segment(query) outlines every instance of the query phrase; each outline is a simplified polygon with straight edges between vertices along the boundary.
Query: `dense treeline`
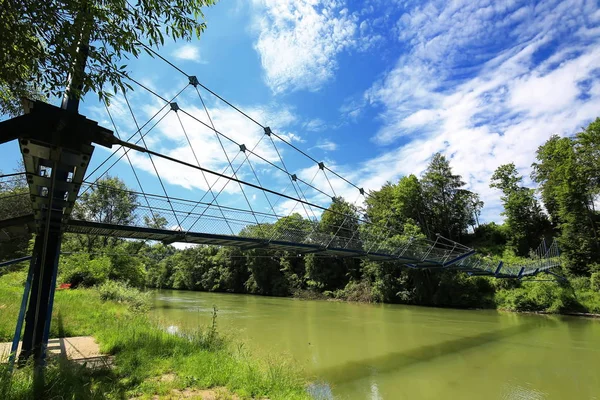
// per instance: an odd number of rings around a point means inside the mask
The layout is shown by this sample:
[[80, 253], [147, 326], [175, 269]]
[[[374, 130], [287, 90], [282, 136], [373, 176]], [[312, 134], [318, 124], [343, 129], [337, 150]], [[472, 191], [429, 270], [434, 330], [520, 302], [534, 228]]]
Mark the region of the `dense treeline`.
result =
[[[96, 285], [108, 279], [127, 281], [134, 286], [284, 296], [322, 296], [353, 300], [460, 307], [502, 307], [510, 309], [562, 312], [567, 311], [600, 311], [600, 212], [596, 209], [600, 196], [600, 118], [572, 137], [553, 136], [538, 149], [531, 179], [538, 189], [527, 187], [514, 164], [501, 165], [492, 176], [490, 186], [499, 190], [504, 208], [502, 226], [494, 223], [479, 224], [479, 217], [483, 204], [478, 195], [466, 189], [461, 176], [454, 174], [447, 158], [440, 153], [434, 154], [427, 169], [420, 177], [410, 174], [371, 193], [361, 210], [339, 198], [335, 199], [316, 225], [296, 213], [269, 226], [248, 226], [239, 234], [260, 237], [293, 226], [296, 231], [360, 237], [366, 249], [394, 249], [411, 238], [433, 238], [439, 234], [475, 248], [487, 257], [515, 262], [526, 256], [545, 239], [557, 238], [563, 253], [563, 270], [558, 272], [569, 278], [569, 282], [528, 282], [477, 277], [449, 271], [424, 271], [405, 268], [399, 263], [323, 257], [313, 253], [302, 257], [285, 252], [261, 249], [247, 250], [201, 246], [179, 250], [167, 245], [82, 235], [65, 237], [60, 267], [61, 280], [76, 285]], [[78, 216], [106, 223], [128, 224], [134, 216], [138, 201], [136, 196], [116, 189], [127, 188], [118, 178], [106, 178], [99, 189], [83, 195], [74, 212]], [[144, 221], [148, 226], [165, 227], [166, 219], [156, 215]], [[360, 215], [373, 224], [359, 224], [355, 218]], [[2, 191], [21, 189], [12, 187]]]

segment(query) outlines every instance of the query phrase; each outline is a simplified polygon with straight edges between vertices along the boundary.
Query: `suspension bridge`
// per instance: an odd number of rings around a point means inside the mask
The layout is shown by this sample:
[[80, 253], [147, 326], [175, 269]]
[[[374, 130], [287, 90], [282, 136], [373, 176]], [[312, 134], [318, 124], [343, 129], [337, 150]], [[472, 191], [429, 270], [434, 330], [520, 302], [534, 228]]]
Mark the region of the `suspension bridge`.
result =
[[[235, 246], [243, 250], [268, 249], [302, 257], [311, 253], [323, 257], [346, 257], [398, 263], [409, 268], [450, 270], [501, 278], [521, 278], [538, 274], [560, 265], [559, 251], [555, 242], [541, 244], [529, 261], [514, 266], [479, 255], [471, 248], [439, 235], [430, 238], [405, 236], [386, 225], [370, 221], [367, 215], [340, 213], [328, 205], [340, 197], [340, 185], [344, 186], [343, 193], [356, 193], [358, 203], [370, 193], [298, 147], [289, 139], [237, 107], [154, 51], [148, 49], [185, 78], [186, 84], [173, 96], [160, 94], [132, 77], [130, 82], [156, 101], [157, 111], [143, 123], [125, 93], [122, 113], [128, 113], [135, 128], [134, 132], [121, 132], [107, 106], [105, 111], [111, 126], [106, 128], [78, 113], [78, 101], [67, 96], [60, 108], [38, 101], [26, 101], [24, 115], [0, 123], [0, 143], [17, 140], [26, 171], [0, 176], [0, 187], [22, 181], [29, 191], [4, 191], [0, 200], [0, 242], [6, 243], [25, 234], [36, 235], [32, 256], [3, 262], [0, 266], [30, 260], [30, 267], [15, 338], [17, 344], [24, 321], [23, 354], [43, 360], [44, 346], [47, 342], [62, 238], [64, 233], [106, 236], [162, 242], [166, 244], [185, 243], [198, 245]], [[117, 223], [77, 209], [77, 198], [103, 189], [137, 199], [135, 209], [126, 223]], [[234, 135], [219, 129], [207, 105], [206, 96], [210, 96], [260, 129], [261, 135], [255, 143], [242, 143], [243, 133]], [[202, 188], [199, 199], [181, 198], [169, 193], [169, 185], [159, 172], [170, 165], [186, 171]], [[159, 151], [151, 134], [166, 124], [166, 129], [180, 129], [179, 136], [188, 147], [184, 157]], [[193, 138], [199, 128], [210, 132], [216, 150], [226, 165], [223, 169], [210, 168], [199, 155], [198, 144]], [[126, 165], [137, 186], [133, 191], [103, 186], [102, 180], [116, 165]], [[149, 193], [134, 159], [139, 161], [143, 156], [148, 168], [158, 181], [159, 193]], [[293, 152], [305, 161], [312, 179], [288, 167], [283, 155]], [[224, 192], [234, 193], [241, 200], [235, 205], [222, 203]], [[93, 169], [89, 169], [96, 146], [111, 149], [93, 157], [102, 159]], [[267, 186], [263, 170], [279, 177], [268, 182], [283, 182], [282, 187]], [[337, 225], [327, 225], [321, 217], [325, 213], [336, 214]], [[303, 218], [288, 218], [296, 213]]]

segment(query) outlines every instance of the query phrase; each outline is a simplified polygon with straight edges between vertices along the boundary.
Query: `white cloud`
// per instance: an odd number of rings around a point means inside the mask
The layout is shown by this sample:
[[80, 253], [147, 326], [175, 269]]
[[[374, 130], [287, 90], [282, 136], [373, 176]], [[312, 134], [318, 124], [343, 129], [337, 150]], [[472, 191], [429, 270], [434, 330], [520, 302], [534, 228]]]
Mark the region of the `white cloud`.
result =
[[[197, 96], [186, 96], [186, 92], [176, 100], [181, 110], [176, 113], [165, 108], [154, 121], [162, 120], [144, 139], [150, 149], [170, 157], [229, 176], [234, 176], [227, 159], [233, 164], [238, 178], [256, 184], [255, 171], [262, 184], [273, 178], [281, 179], [287, 175], [276, 169], [267, 163], [279, 163], [279, 156], [270, 141], [265, 140], [266, 136], [263, 129], [233, 109], [219, 102], [208, 101], [208, 112], [215, 127], [224, 136], [218, 136], [210, 129], [211, 123], [205, 111], [198, 103]], [[215, 194], [222, 190], [225, 195], [236, 195], [231, 200], [236, 204], [241, 205], [240, 186], [236, 183], [206, 172], [154, 156], [151, 161], [147, 154], [130, 151], [129, 156], [136, 169], [146, 172], [155, 178], [152, 192], [162, 194], [156, 178], [155, 167], [164, 183], [168, 185], [167, 192], [173, 190], [171, 186], [206, 192], [210, 186]], [[242, 107], [246, 113], [256, 120], [272, 126], [274, 131], [287, 140], [297, 142], [303, 140], [296, 134], [285, 130], [296, 118], [290, 110], [280, 106], [266, 106]], [[160, 102], [143, 96], [130, 99], [140, 126], [163, 106]], [[128, 138], [135, 130], [129, 110], [124, 110], [118, 96], [110, 109], [123, 138]], [[264, 202], [264, 196], [245, 187], [248, 198]], [[194, 200], [204, 197], [204, 201], [213, 200], [210, 192], [204, 196], [200, 193]], [[278, 145], [280, 154], [285, 157], [287, 149]], [[241, 152], [239, 146], [233, 142], [245, 145], [246, 153]], [[105, 110], [94, 110], [97, 115], [106, 115]], [[249, 167], [246, 155], [252, 164], [254, 171]], [[130, 142], [135, 142], [140, 139], [138, 134]], [[145, 133], [152, 124], [141, 131]], [[127, 163], [127, 159], [123, 158], [121, 163]]]
[[180, 60], [193, 61], [197, 63], [205, 63], [200, 56], [200, 51], [198, 47], [194, 45], [190, 44], [183, 44], [176, 49], [172, 52], [172, 56]]
[[324, 131], [327, 127], [327, 126], [326, 122], [319, 118], [315, 118], [310, 120], [303, 124], [303, 128], [308, 131], [317, 132]]
[[334, 142], [329, 139], [319, 139], [316, 145], [312, 148], [317, 148], [326, 151], [334, 151], [337, 149], [338, 145]]
[[[383, 107], [380, 115], [382, 126], [373, 139], [378, 144], [395, 147], [368, 161], [360, 168], [344, 168], [366, 188], [377, 188], [388, 180], [393, 181], [406, 174], [420, 174], [426, 167], [432, 154], [439, 150], [448, 156], [455, 172], [461, 174], [471, 189], [481, 194], [486, 204], [483, 219], [498, 220], [500, 211], [499, 193], [489, 188], [489, 177], [500, 164], [514, 162], [521, 172], [528, 176], [538, 147], [553, 134], [572, 134], [600, 114], [600, 83], [597, 78], [600, 61], [600, 33], [594, 25], [593, 2], [581, 1], [550, 1], [534, 7], [480, 0], [447, 2], [431, 1], [403, 15], [397, 25], [399, 38], [410, 51], [398, 58], [397, 64], [366, 92], [367, 103]], [[502, 49], [494, 50], [494, 41], [504, 41]]]
[[341, 1], [335, 0], [327, 0], [320, 2], [313, 0], [253, 0], [256, 9], [258, 37], [255, 47], [260, 56], [265, 75], [266, 82], [275, 93], [298, 89], [318, 90], [323, 84], [331, 79], [337, 67], [336, 56], [341, 52], [355, 45], [358, 18], [350, 14]]

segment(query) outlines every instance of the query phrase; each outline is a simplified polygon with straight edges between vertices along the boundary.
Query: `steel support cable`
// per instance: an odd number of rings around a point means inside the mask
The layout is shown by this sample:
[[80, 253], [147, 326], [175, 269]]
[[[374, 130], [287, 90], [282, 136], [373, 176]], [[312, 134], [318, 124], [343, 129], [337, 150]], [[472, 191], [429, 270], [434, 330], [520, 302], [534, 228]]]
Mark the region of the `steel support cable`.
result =
[[[200, 86], [208, 92], [223, 102], [248, 119], [257, 125], [264, 129], [266, 127], [224, 98], [204, 85], [200, 82], [196, 82], [198, 86]], [[190, 76], [180, 68], [147, 45], [141, 42], [138, 42], [144, 47], [183, 75], [189, 78]], [[279, 135], [272, 131], [272, 135], [273, 135], [286, 144], [307, 158], [316, 163], [320, 162], [296, 146], [289, 142]], [[324, 168], [336, 176], [355, 188], [361, 190], [358, 186], [333, 170], [325, 166]], [[360, 191], [365, 197], [369, 197], [372, 195], [368, 192]]]
[[[150, 206], [149, 201], [145, 192], [143, 188], [140, 180], [134, 167], [128, 154], [126, 154], [126, 157], [134, 175], [135, 179], [146, 202], [148, 206], [149, 208]], [[118, 129], [109, 110], [108, 106], [105, 105], [106, 110], [113, 127], [118, 138], [121, 139]]]
[[[171, 203], [167, 192], [161, 177], [158, 171], [151, 154], [148, 153], [148, 156], [154, 170], [159, 181], [161, 187], [167, 199], [167, 201], [171, 207], [174, 217], [180, 230], [182, 229], [179, 220]], [[124, 94], [124, 98], [131, 113], [134, 120], [135, 124], [139, 132], [139, 127], [136, 119], [125, 92]], [[149, 149], [143, 136], [140, 132], [140, 138], [145, 149]]]
[[[198, 85], [229, 106], [259, 126], [264, 128], [264, 126], [244, 112], [222, 97], [207, 87], [202, 84], [203, 83], [198, 82]], [[171, 62], [164, 57], [156, 51], [147, 45], [143, 43], [138, 41], [141, 45], [172, 67], [185, 76], [189, 78], [190, 76], [181, 69]]]
[[324, 167], [322, 170], [325, 177], [332, 191], [334, 197], [337, 197], [336, 193], [333, 187], [329, 178], [326, 173]]
[[[93, 183], [96, 183], [115, 166], [118, 162], [122, 160], [125, 156], [132, 148], [128, 148], [124, 150], [122, 155], [121, 155], [103, 172], [96, 177]], [[144, 136], [151, 132], [170, 112], [166, 112], [144, 135]], [[137, 139], [133, 145], [137, 145], [142, 139]], [[120, 148], [115, 151], [115, 153], [119, 151], [122, 147], [127, 147], [120, 144]], [[88, 186], [80, 195], [84, 194], [89, 188]], [[98, 168], [92, 173], [92, 174], [96, 172]], [[89, 178], [91, 174], [90, 175], [84, 179]], [[125, 141], [121, 143], [126, 143]]]
[[[125, 156], [130, 150], [130, 148], [126, 148], [128, 149], [124, 149], [124, 153], [114, 162], [101, 174], [95, 179], [96, 183]], [[89, 179], [92, 175], [98, 171], [113, 155], [123, 148], [121, 144], [117, 149], [112, 152], [106, 159], [89, 174], [85, 178], [85, 180]], [[140, 131], [140, 136], [146, 136], [168, 115], [168, 111], [143, 134]], [[154, 114], [149, 121], [144, 124], [141, 128], [142, 129], [150, 122], [161, 112], [166, 108], [169, 103], [168, 103]], [[174, 100], [185, 90], [186, 86], [173, 97], [172, 101]], [[132, 138], [136, 136], [138, 132], [136, 132], [129, 137], [127, 141], [131, 140]], [[133, 143], [135, 144], [139, 143], [142, 139], [138, 139]], [[84, 194], [89, 188], [88, 186], [80, 195]]]
[[196, 165], [185, 162], [163, 154], [128, 143], [119, 143], [124, 146], [142, 152], [146, 152], [160, 158], [195, 169], [202, 170], [213, 175], [237, 182], [256, 189], [266, 191], [269, 193], [306, 204], [325, 211], [327, 208], [296, 198], [275, 191], [270, 189], [261, 187], [257, 185], [229, 176], [211, 170], [203, 167], [197, 167]]
[[[239, 143], [215, 129], [186, 111], [180, 108], [182, 112], [203, 125], [212, 130], [219, 136], [221, 136], [239, 146]], [[227, 177], [221, 174], [224, 178], [232, 180], [262, 190], [266, 190], [271, 193], [281, 196], [282, 194], [268, 189], [259, 187], [240, 180], [236, 178]], [[129, 79], [150, 93], [164, 101], [168, 101], [167, 100], [133, 78]], [[249, 152], [268, 164], [280, 170], [289, 175], [289, 173], [280, 167], [256, 153], [252, 151]], [[293, 148], [305, 155], [316, 163], [318, 161], [308, 155], [284, 139], [273, 133], [276, 137]], [[290, 196], [283, 195], [285, 197], [319, 209], [328, 210], [323, 207], [308, 202], [293, 198]], [[329, 195], [318, 188], [300, 179], [298, 180], [322, 194], [329, 197]], [[229, 105], [232, 105], [220, 97], [200, 83], [197, 84]], [[326, 167], [325, 168], [356, 188], [358, 187], [330, 169]], [[207, 172], [218, 175], [219, 175], [216, 171], [207, 170]], [[165, 157], [169, 157], [155, 152], [152, 153], [155, 155]], [[260, 126], [263, 127], [250, 117], [246, 115], [250, 119], [251, 119]], [[171, 161], [180, 162], [180, 161], [171, 158]], [[188, 77], [190, 76], [184, 73]], [[240, 110], [234, 107], [238, 111]]]
[[[205, 214], [200, 216], [204, 217], [203, 218], [215, 220], [225, 220], [231, 222], [237, 222], [245, 224], [252, 223], [252, 221], [236, 218], [221, 216], [209, 215]], [[149, 206], [140, 205], [139, 208], [147, 208], [151, 212], [155, 210], [170, 211], [168, 208], [158, 206], [154, 206], [148, 207]], [[199, 213], [193, 213], [194, 216], [199, 215]], [[182, 214], [187, 214], [185, 211], [181, 211]], [[245, 213], [250, 214], [249, 211]], [[179, 210], [175, 212], [180, 212]]]
[[[124, 146], [141, 152], [145, 152], [157, 157], [195, 169], [202, 170], [210, 174], [234, 181], [259, 190], [263, 190], [269, 193], [298, 202], [305, 204], [324, 211], [329, 211], [336, 214], [344, 216], [346, 215], [313, 203], [297, 198], [266, 188], [235, 178], [217, 172], [203, 167], [199, 167], [193, 164], [156, 152], [155, 151], [125, 142], [119, 143]], [[369, 223], [368, 221], [360, 219], [358, 220], [365, 223]], [[253, 212], [257, 214], [259, 212]]]
[[[292, 183], [292, 186], [298, 197], [301, 197], [298, 191], [294, 185], [294, 178], [292, 174], [291, 175], [277, 147], [270, 134], [268, 136], [284, 169]], [[310, 220], [310, 216], [309, 216], [305, 206], [304, 207], [304, 203], [302, 206], [306, 214], [308, 219]], [[312, 186], [312, 184], [314, 180], [314, 176], [310, 183]], [[316, 216], [313, 211], [313, 215], [316, 219]]]
[[[196, 121], [209, 129], [213, 130], [217, 135], [226, 139], [239, 147], [241, 145], [238, 142], [212, 127], [192, 114], [181, 108], [178, 110], [180, 111]], [[276, 168], [289, 175], [291, 174], [272, 162], [268, 160], [262, 156], [258, 154], [253, 151], [248, 150], [250, 154], [252, 154], [266, 163]], [[128, 78], [133, 82], [155, 96], [164, 101], [168, 101], [166, 99], [144, 85], [137, 81], [133, 78]], [[310, 186], [315, 190], [321, 193], [326, 196], [331, 197], [327, 194], [320, 189], [314, 186]], [[298, 180], [308, 185], [309, 184], [298, 177]]]
[[[125, 154], [128, 162], [134, 175], [135, 179], [146, 202], [148, 208], [150, 208], [150, 204], [147, 196], [144, 190], [140, 180], [129, 156], [126, 152]], [[121, 139], [118, 129], [110, 112], [108, 106], [105, 105], [106, 110], [114, 129], [116, 134], [119, 139]], [[151, 210], [152, 220], [156, 224], [156, 215]], [[145, 244], [148, 240], [145, 240], [141, 243]], [[136, 122], [136, 128], [137, 126], [137, 120]], [[139, 126], [138, 129], [139, 131]]]
[[[203, 100], [198, 90], [198, 94], [210, 123], [213, 131], [214, 131], [219, 143], [222, 150], [227, 160], [227, 161], [233, 172], [233, 176], [237, 181], [244, 198], [247, 204], [255, 219], [256, 223], [260, 228], [261, 226], [257, 219], [253, 209], [249, 200], [244, 190], [242, 185], [238, 179], [237, 174], [222, 142], [219, 134], [218, 134], [213, 121]], [[217, 201], [218, 194], [214, 199], [215, 203]]]
[[[176, 197], [169, 197], [175, 205], [179, 204], [183, 205], [189, 203], [196, 205], [198, 204], [217, 207], [210, 203], [202, 203], [198, 201], [194, 200], [185, 199]], [[223, 209], [243, 213], [249, 213], [249, 211], [247, 210], [233, 207], [229, 206], [219, 205], [217, 206]], [[148, 198], [155, 200], [165, 200], [166, 202], [166, 197], [162, 195], [148, 194]], [[264, 213], [266, 212], [255, 211], [255, 214], [275, 217], [276, 218], [280, 218], [285, 217], [282, 215], [272, 214]], [[138, 195], [142, 193], [136, 191], [130, 190], [120, 190], [124, 192]], [[97, 183], [96, 182], [95, 186], [100, 186], [109, 187], [109, 186]], [[84, 182], [85, 184], [89, 185], [92, 183]], [[187, 213], [187, 210], [182, 212]]]
[[[173, 101], [186, 89], [188, 85], [187, 85], [177, 93], [169, 102], [163, 99], [167, 103], [157, 111], [140, 129], [142, 129], [148, 125], [151, 122]], [[123, 147], [119, 146], [120, 147], [115, 150], [98, 166], [90, 173], [85, 177], [85, 180], [89, 179], [92, 175], [96, 172], [113, 156]], [[127, 140], [127, 142], [131, 141], [139, 132], [141, 136], [141, 131], [135, 131]], [[145, 136], [158, 124], [156, 123], [146, 132]], [[109, 169], [116, 164], [117, 163], [113, 163]], [[139, 140], [134, 143], [138, 144]]]
[[[206, 113], [212, 125], [212, 120], [208, 112], [207, 108], [203, 99], [197, 87], [195, 86], [196, 91]], [[242, 151], [240, 151], [234, 157], [231, 162], [222, 172], [223, 174], [231, 167], [233, 163]], [[250, 151], [252, 154], [257, 147], [258, 147], [262, 140], [264, 136], [263, 135], [253, 147]], [[223, 191], [230, 181], [227, 181], [223, 187], [219, 192], [219, 195]], [[237, 173], [243, 164], [243, 161], [235, 171]], [[214, 185], [220, 180], [220, 176], [215, 182]], [[244, 153], [249, 163], [248, 156]], [[207, 127], [210, 129], [212, 127]], [[241, 145], [239, 149], [241, 150]], [[232, 172], [234, 171], [232, 167]], [[214, 130], [214, 128], [211, 129]]]
[[[304, 198], [308, 203], [308, 199], [307, 197], [300, 186], [296, 181], [295, 185], [294, 186], [294, 181], [292, 179], [292, 186], [298, 197], [302, 199], [304, 196]], [[309, 205], [308, 207], [309, 209], [313, 215], [314, 219], [314, 220], [318, 220], [315, 213]], [[312, 178], [310, 182], [313, 183], [318, 173], [318, 169], [315, 174]], [[302, 205], [303, 209], [304, 209], [308, 219], [310, 220], [310, 216], [309, 216], [303, 203]], [[292, 213], [295, 209], [297, 207], [298, 203], [296, 203], [292, 209], [290, 213]]]
[[[177, 111], [175, 111], [176, 116], [183, 131], [194, 158], [198, 166], [202, 166], [201, 165], [192, 144], [188, 134]], [[212, 196], [214, 201], [218, 204], [217, 199], [211, 187], [204, 171], [200, 171], [208, 188], [208, 190]], [[223, 214], [221, 209], [220, 209], [224, 219], [225, 220], [230, 231], [232, 235], [235, 233], [227, 221], [224, 214]]]
[[[312, 229], [308, 236], [312, 236], [317, 229], [318, 228], [318, 224], [316, 215], [310, 206], [308, 206], [315, 219], [313, 220], [312, 221]], [[294, 189], [298, 197], [302, 199], [302, 195], [301, 197], [299, 193], [298, 195], [298, 191], [299, 189], [303, 196], [304, 195], [298, 183], [295, 184], [299, 186], [297, 190], [295, 185], [294, 187], [294, 182], [295, 181], [291, 180], [292, 186]], [[306, 209], [305, 205], [301, 203], [304, 210], [307, 215], [308, 220], [311, 221], [310, 217], [307, 212]], [[296, 203], [290, 212], [291, 216], [298, 204], [298, 202], [296, 202]], [[311, 180], [311, 184], [313, 182], [316, 177], [318, 173], [318, 169], [317, 171]], [[306, 196], [304, 196], [304, 200], [308, 201]], [[273, 238], [269, 239], [272, 240]]]
[[[292, 182], [291, 180], [287, 185], [281, 192], [282, 193], [286, 193], [290, 187]], [[278, 197], [276, 201], [273, 204], [273, 209], [275, 208], [281, 199], [281, 197]], [[264, 223], [264, 218], [263, 221]]]
[[[250, 168], [259, 186], [263, 186], [261, 183], [257, 173], [256, 172], [249, 159], [248, 155], [244, 152], [245, 157]], [[273, 205], [267, 195], [265, 191], [261, 191], [263, 194], [270, 208], [274, 215], [276, 213]]]
[[[345, 248], [349, 247], [348, 246], [354, 238], [357, 233], [359, 233], [360, 227], [357, 226], [357, 228], [353, 233], [344, 247]], [[353, 204], [355, 204], [358, 200], [359, 199], [361, 194], [359, 193]], [[354, 217], [353, 218], [357, 220], [357, 225], [358, 223], [358, 218]]]
[[[238, 146], [241, 144], [229, 137], [223, 133], [208, 125], [204, 122], [197, 118], [193, 115], [182, 109], [181, 110], [182, 112], [190, 117], [208, 128], [213, 130], [218, 136], [218, 137], [222, 137], [233, 143]], [[293, 175], [269, 160], [251, 150], [246, 150], [251, 154], [273, 167], [276, 168], [291, 177]], [[329, 197], [329, 195], [320, 189], [314, 186], [310, 185], [306, 182], [299, 178], [296, 178], [300, 181], [308, 185], [313, 189]]]
[[[230, 164], [221, 172], [221, 176], [218, 176], [211, 188], [215, 186], [219, 180], [223, 177], [225, 177], [224, 173], [230, 168]], [[230, 180], [226, 180], [226, 182], [217, 194], [217, 198], [225, 189]], [[246, 161], [247, 160], [243, 160], [240, 164], [235, 170], [236, 174], [238, 172]], [[188, 230], [189, 232], [193, 228], [203, 214], [191, 225], [191, 226]], [[231, 160], [232, 164], [241, 152], [240, 152]], [[199, 199], [200, 203], [206, 195], [206, 193]], [[214, 199], [208, 204], [208, 206], [214, 204]], [[256, 148], [260, 142], [260, 139], [255, 146]], [[243, 210], [246, 211], [248, 210]]]

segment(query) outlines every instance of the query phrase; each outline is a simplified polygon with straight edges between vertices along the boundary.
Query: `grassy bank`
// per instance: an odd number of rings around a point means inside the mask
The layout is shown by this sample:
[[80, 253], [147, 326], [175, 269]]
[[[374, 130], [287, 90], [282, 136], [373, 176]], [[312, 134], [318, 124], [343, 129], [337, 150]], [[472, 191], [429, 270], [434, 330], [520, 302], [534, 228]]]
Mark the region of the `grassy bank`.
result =
[[[219, 333], [216, 325], [193, 331], [184, 336], [171, 335], [159, 328], [143, 314], [134, 310], [140, 308], [140, 299], [118, 301], [101, 299], [113, 296], [119, 297], [119, 293], [108, 294], [112, 290], [80, 289], [57, 292], [51, 333], [52, 337], [84, 335], [93, 335], [99, 343], [102, 352], [114, 355], [114, 367], [109, 369], [91, 370], [66, 362], [54, 362], [48, 367], [44, 397], [81, 399], [92, 398], [150, 398], [154, 395], [172, 396], [173, 390], [219, 388], [221, 398], [230, 398], [234, 394], [241, 398], [298, 399], [308, 398], [303, 377], [293, 366], [277, 361], [257, 360]], [[5, 341], [11, 340], [22, 292], [23, 273], [11, 273], [0, 278], [0, 340]], [[0, 371], [0, 399], [33, 399], [30, 370], [25, 368], [16, 372], [10, 380], [5, 370]]]

